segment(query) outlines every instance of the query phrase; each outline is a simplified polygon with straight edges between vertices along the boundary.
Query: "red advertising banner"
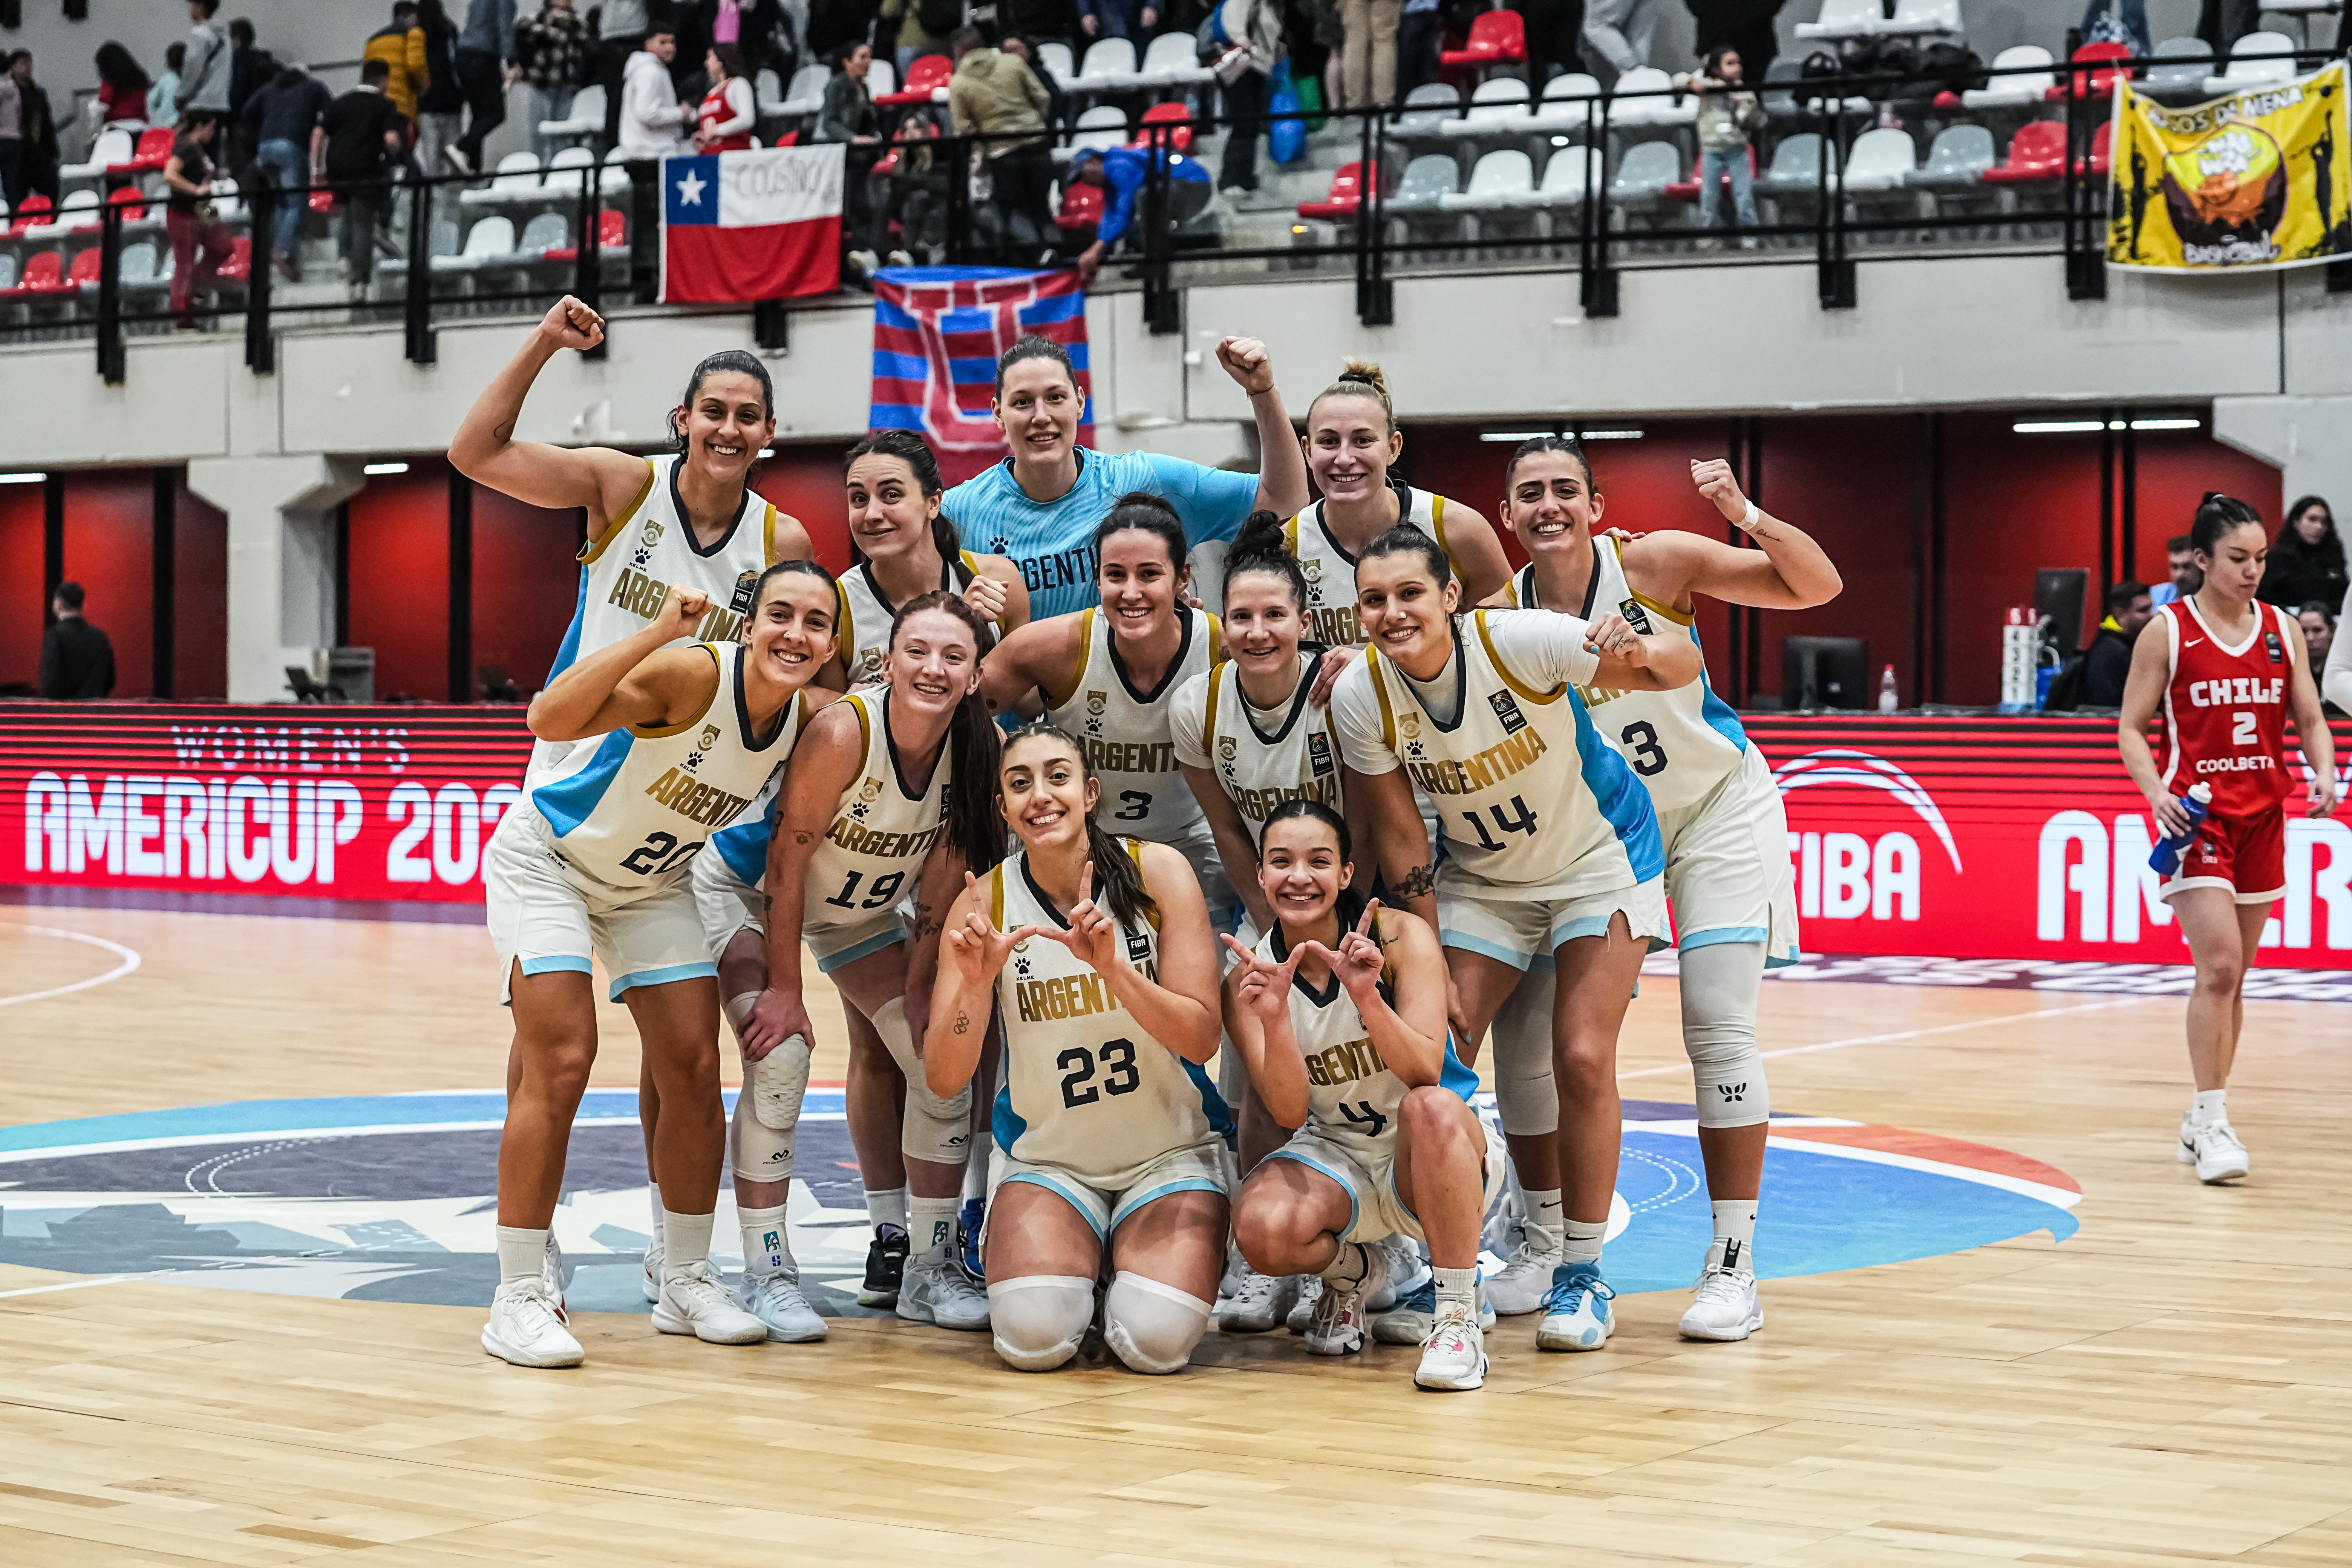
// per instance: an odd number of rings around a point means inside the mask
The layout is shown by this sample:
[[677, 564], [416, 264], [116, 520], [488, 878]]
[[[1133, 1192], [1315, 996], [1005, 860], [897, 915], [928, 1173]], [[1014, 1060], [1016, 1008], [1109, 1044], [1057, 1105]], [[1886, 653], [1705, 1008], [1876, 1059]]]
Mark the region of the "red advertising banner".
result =
[[[0, 704], [0, 883], [478, 903], [482, 846], [519, 789], [530, 742], [517, 708]], [[2153, 837], [2145, 805], [2116, 760], [2112, 720], [2062, 718], [1854, 717], [1750, 717], [1748, 731], [1774, 767], [1784, 798], [1807, 952], [2180, 963], [2187, 952], [2146, 861]], [[2289, 816], [2286, 885], [2261, 953], [2266, 966], [2352, 968], [2352, 822]], [[2337, 725], [2337, 755], [2352, 754], [2352, 724]], [[2308, 778], [2298, 752], [2284, 759], [2292, 779]]]

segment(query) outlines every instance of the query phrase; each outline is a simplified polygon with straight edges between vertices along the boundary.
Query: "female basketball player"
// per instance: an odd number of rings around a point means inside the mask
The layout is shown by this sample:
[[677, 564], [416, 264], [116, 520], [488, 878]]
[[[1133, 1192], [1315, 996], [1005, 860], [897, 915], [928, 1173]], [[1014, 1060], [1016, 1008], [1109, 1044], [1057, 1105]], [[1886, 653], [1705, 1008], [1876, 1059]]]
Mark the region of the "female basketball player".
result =
[[1194, 870], [1168, 847], [1112, 836], [1094, 815], [1101, 791], [1075, 737], [1042, 722], [1019, 731], [1004, 743], [997, 801], [1020, 848], [961, 894], [949, 912], [924, 1064], [933, 1096], [967, 1093], [992, 1002], [1002, 1007], [1006, 1037], [1005, 1086], [996, 1100], [985, 1254], [996, 1350], [1016, 1370], [1051, 1371], [1073, 1356], [1097, 1311], [1095, 1288], [1108, 1245], [1115, 1275], [1100, 1307], [1105, 1342], [1127, 1366], [1142, 1373], [1181, 1371], [1206, 1327], [1224, 1252], [1230, 1183], [1229, 1119], [1203, 1068], [1218, 1052], [1217, 954]]
[[887, 637], [899, 605], [933, 590], [962, 594], [992, 628], [982, 654], [995, 640], [1030, 619], [1028, 592], [1013, 563], [1003, 556], [962, 551], [956, 526], [941, 510], [943, 489], [936, 460], [924, 438], [908, 430], [883, 430], [852, 447], [845, 467], [850, 535], [866, 560], [842, 577], [845, 602], [840, 658], [849, 681], [863, 682], [877, 678], [887, 651]]
[[1224, 338], [1216, 348], [1219, 363], [1249, 395], [1264, 462], [1260, 476], [1208, 468], [1172, 457], [1139, 452], [1111, 454], [1084, 449], [1075, 444], [1086, 406], [1067, 350], [1047, 338], [1033, 335], [1019, 339], [998, 361], [992, 412], [1012, 456], [948, 491], [944, 508], [969, 539], [1012, 557], [1031, 591], [1033, 615], [1041, 618], [1076, 612], [1095, 602], [1096, 564], [1087, 547], [1097, 525], [1122, 494], [1142, 490], [1170, 502], [1190, 543], [1230, 538], [1250, 511], [1264, 509], [1290, 516], [1308, 500], [1306, 474], [1264, 343], [1250, 338]]
[[[1681, 1331], [1695, 1340], [1740, 1341], [1762, 1325], [1751, 1250], [1768, 1133], [1769, 1089], [1755, 1038], [1762, 971], [1796, 960], [1797, 920], [1781, 802], [1769, 765], [1702, 675], [1672, 691], [1597, 689], [1588, 695], [1593, 722], [1645, 784], [1657, 815], [1679, 953], [1684, 1044], [1694, 1066], [1699, 1140], [1715, 1228]], [[1684, 529], [1663, 529], [1628, 541], [1599, 532], [1604, 502], [1579, 442], [1547, 436], [1520, 444], [1507, 468], [1503, 517], [1531, 558], [1503, 595], [1506, 603], [1583, 615], [1613, 610], [1633, 624], [1696, 643], [1694, 595], [1772, 609], [1800, 609], [1829, 601], [1843, 588], [1835, 567], [1809, 534], [1748, 503], [1725, 461], [1693, 461], [1690, 472], [1699, 493], [1759, 546], [1747, 551]], [[1495, 1027], [1498, 1100], [1528, 1203], [1532, 1234], [1489, 1293], [1499, 1310], [1531, 1311], [1558, 1257], [1556, 1122], [1559, 1100], [1551, 1078], [1548, 973], [1538, 965]]]
[[[604, 447], [571, 448], [514, 439], [525, 399], [539, 372], [563, 348], [585, 351], [604, 341], [604, 318], [568, 295], [551, 308], [513, 359], [481, 394], [450, 442], [450, 462], [471, 479], [535, 506], [585, 509], [587, 524], [575, 612], [550, 674], [551, 682], [578, 658], [635, 635], [656, 614], [667, 585], [693, 587], [711, 606], [693, 637], [722, 642], [736, 638], [758, 574], [780, 560], [814, 558], [806, 530], [749, 489], [752, 466], [775, 430], [772, 384], [763, 362], [744, 351], [721, 351], [698, 363], [670, 421], [677, 454], [646, 459]], [[650, 1193], [653, 1237], [645, 1252], [644, 1284], [648, 1301], [659, 1297], [664, 1201], [656, 1184]], [[649, 1074], [640, 1084], [640, 1112], [649, 1152], [656, 1141], [658, 1089]], [[536, 779], [561, 759], [565, 748], [542, 742], [534, 746], [529, 776]], [[839, 689], [840, 676], [825, 671], [819, 683]]]
[[[1349, 359], [1338, 379], [1311, 403], [1301, 448], [1322, 498], [1291, 518], [1285, 542], [1300, 564], [1308, 587], [1307, 638], [1335, 649], [1359, 649], [1367, 641], [1354, 599], [1352, 577], [1358, 558], [1370, 541], [1399, 525], [1411, 525], [1433, 538], [1445, 552], [1468, 604], [1481, 603], [1507, 583], [1511, 569], [1493, 527], [1475, 508], [1406, 485], [1390, 473], [1402, 451], [1403, 437], [1394, 420], [1392, 400], [1378, 364]], [[1322, 702], [1351, 652], [1332, 662], [1316, 699]]]
[[[2227, 1115], [2226, 1090], [2242, 1025], [2242, 988], [2273, 904], [2284, 889], [2284, 803], [2294, 791], [2284, 767], [2284, 718], [2291, 709], [2310, 777], [2305, 793], [2307, 816], [2326, 817], [2337, 802], [2333, 746], [2311, 676], [2302, 626], [2283, 609], [2255, 601], [2268, 550], [2260, 514], [2242, 500], [2210, 492], [2198, 509], [2190, 534], [2192, 555], [2205, 576], [2198, 591], [2163, 607], [2135, 643], [2117, 735], [2120, 753], [2165, 837], [2186, 836], [2193, 824], [2180, 799], [2197, 783], [2211, 786], [2210, 811], [2160, 894], [2177, 914], [2194, 962], [2197, 979], [2187, 1007], [2187, 1034], [2196, 1092], [2179, 1133], [2179, 1158], [2209, 1184], [2246, 1176], [2251, 1162]], [[2162, 702], [2168, 750], [2160, 771], [2146, 735]]]
[[[847, 1110], [875, 1233], [861, 1303], [896, 1306], [899, 1317], [960, 1330], [987, 1327], [987, 1301], [962, 1266], [956, 1223], [970, 1140], [968, 1096], [950, 1100], [928, 1090], [918, 1057], [936, 958], [940, 918], [965, 870], [985, 870], [1002, 856], [1003, 835], [984, 784], [995, 776], [998, 733], [975, 695], [985, 621], [963, 597], [935, 590], [912, 598], [896, 614], [882, 669], [884, 690], [854, 693], [819, 713], [791, 760], [767, 867], [767, 982], [744, 1036], [748, 1057], [815, 1039], [803, 998], [800, 951], [804, 941], [850, 1012], [872, 1027], [849, 1031]], [[913, 927], [899, 911], [911, 894]]]
[[500, 1284], [480, 1341], [488, 1352], [520, 1366], [572, 1366], [583, 1359], [548, 1275], [550, 1225], [561, 1187], [568, 1134], [596, 1053], [591, 955], [604, 963], [613, 998], [629, 1005], [651, 1077], [669, 1104], [649, 1152], [666, 1200], [664, 1270], [652, 1321], [657, 1330], [729, 1344], [764, 1340], [767, 1327], [732, 1306], [707, 1262], [723, 1135], [716, 1062], [717, 994], [694, 909], [688, 866], [712, 831], [725, 826], [767, 786], [808, 720], [803, 690], [831, 655], [837, 589], [813, 563], [790, 562], [756, 578], [748, 641], [668, 648], [711, 611], [699, 591], [673, 585], [644, 631], [582, 658], [533, 700], [529, 720], [536, 736], [563, 742], [602, 740], [572, 748], [502, 816], [485, 859], [488, 921], [516, 1027], [499, 1184]]
[[1175, 509], [1155, 495], [1134, 491], [1118, 498], [1092, 535], [1100, 607], [1033, 622], [1007, 637], [983, 664], [980, 689], [992, 713], [1015, 710], [1036, 692], [1049, 722], [1084, 740], [1090, 773], [1100, 782], [1098, 815], [1106, 831], [1169, 845], [1180, 850], [1200, 876], [1213, 910], [1229, 910], [1234, 896], [1219, 866], [1216, 847], [1200, 805], [1178, 770], [1171, 739], [1171, 697], [1187, 680], [1207, 672], [1223, 658], [1219, 618], [1184, 604], [1185, 532]]
[[1305, 1341], [1309, 1354], [1343, 1355], [1361, 1350], [1368, 1297], [1386, 1266], [1381, 1251], [1362, 1244], [1393, 1233], [1428, 1241], [1436, 1268], [1434, 1319], [1414, 1381], [1423, 1387], [1471, 1390], [1482, 1384], [1486, 1363], [1476, 1289], [1481, 1216], [1501, 1188], [1507, 1154], [1469, 1105], [1478, 1081], [1453, 1052], [1445, 1016], [1445, 964], [1435, 932], [1414, 916], [1365, 903], [1351, 890], [1350, 835], [1339, 815], [1319, 802], [1294, 797], [1268, 816], [1255, 879], [1276, 917], [1254, 949], [1225, 937], [1240, 961], [1223, 985], [1225, 1026], [1247, 1064], [1252, 1083], [1277, 1121], [1298, 1130], [1244, 1184], [1234, 1215], [1242, 1248], [1262, 1278], [1316, 1273], [1324, 1281]]
[[[1589, 622], [1575, 616], [1490, 609], [1457, 618], [1460, 595], [1444, 552], [1428, 533], [1400, 526], [1369, 543], [1356, 565], [1357, 600], [1371, 646], [1340, 679], [1332, 704], [1346, 763], [1346, 795], [1374, 829], [1381, 868], [1391, 896], [1439, 931], [1449, 971], [1453, 1036], [1467, 1059], [1536, 953], [1550, 952], [1559, 978], [1551, 1029], [1560, 1088], [1567, 1247], [1537, 1333], [1540, 1349], [1598, 1349], [1614, 1327], [1598, 1261], [1618, 1165], [1619, 1112], [1614, 1070], [1615, 1040], [1645, 952], [1667, 935], [1661, 847], [1652, 804], [1631, 768], [1595, 734], [1580, 688], [1670, 689], [1698, 679], [1699, 651], [1685, 635], [1638, 634], [1614, 611]], [[1412, 797], [1415, 783], [1436, 803], [1445, 854], [1438, 870]]]

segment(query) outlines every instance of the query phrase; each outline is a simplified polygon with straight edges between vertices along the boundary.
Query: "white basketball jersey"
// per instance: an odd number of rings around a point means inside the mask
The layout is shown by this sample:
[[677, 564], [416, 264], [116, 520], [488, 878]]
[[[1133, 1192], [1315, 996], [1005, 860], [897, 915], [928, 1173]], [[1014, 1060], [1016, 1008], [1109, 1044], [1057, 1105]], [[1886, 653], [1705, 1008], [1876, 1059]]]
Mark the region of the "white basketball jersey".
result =
[[[1290, 520], [1286, 527], [1285, 548], [1298, 563], [1307, 585], [1304, 638], [1333, 647], [1361, 647], [1365, 642], [1354, 584], [1357, 558], [1333, 540], [1323, 521], [1324, 501], [1318, 500]], [[1388, 484], [1399, 501], [1399, 525], [1410, 524], [1433, 536], [1454, 561], [1444, 534], [1446, 498], [1409, 487], [1391, 478]], [[1459, 562], [1454, 562], [1455, 575], [1459, 577]]]
[[1449, 668], [1424, 688], [1372, 648], [1342, 676], [1332, 705], [1352, 763], [1392, 756], [1435, 803], [1449, 868], [1533, 897], [1570, 898], [1621, 889], [1663, 874], [1664, 861], [1652, 803], [1623, 758], [1601, 738], [1571, 679], [1571, 658], [1557, 658], [1549, 668], [1517, 671], [1507, 663], [1496, 642], [1580, 644], [1584, 625], [1574, 617], [1556, 616], [1559, 626], [1513, 625], [1543, 612], [1482, 609], [1456, 621], [1455, 656]]
[[[1748, 742], [1735, 711], [1712, 691], [1703, 666], [1697, 681], [1666, 691], [1581, 688], [1580, 692], [1601, 733], [1629, 762], [1660, 811], [1682, 807], [1702, 799], [1738, 765]], [[1639, 633], [1649, 634], [1678, 626], [1698, 644], [1695, 618], [1632, 589], [1623, 571], [1621, 542], [1606, 537], [1593, 540], [1594, 563], [1584, 604], [1574, 612], [1587, 621], [1613, 608]], [[1510, 586], [1513, 602], [1523, 609], [1566, 607], [1539, 605], [1533, 563], [1515, 574]]]
[[1209, 839], [1203, 815], [1179, 769], [1170, 734], [1173, 695], [1189, 679], [1205, 673], [1223, 658], [1222, 630], [1217, 617], [1181, 605], [1176, 609], [1182, 637], [1176, 658], [1153, 691], [1136, 690], [1115, 650], [1115, 635], [1097, 607], [1081, 612], [1080, 658], [1066, 691], [1046, 694], [1046, 719], [1080, 740], [1103, 790], [1094, 816], [1108, 831], [1192, 849]]
[[1230, 659], [1189, 681], [1175, 693], [1172, 726], [1180, 762], [1210, 770], [1255, 837], [1261, 833], [1267, 816], [1285, 801], [1305, 798], [1341, 810], [1340, 756], [1328, 710], [1316, 708], [1307, 700], [1324, 655], [1301, 653], [1293, 694], [1286, 708], [1269, 715], [1250, 706], [1242, 691], [1239, 673]]
[[710, 702], [683, 723], [656, 728], [626, 727], [575, 744], [528, 794], [532, 806], [547, 823], [562, 858], [577, 870], [617, 888], [662, 885], [684, 879], [689, 862], [712, 834], [734, 821], [760, 795], [782, 767], [808, 713], [804, 694], [794, 699], [764, 744], [752, 734], [744, 698], [741, 645], [705, 644], [719, 676]]
[[[1287, 1001], [1292, 1031], [1304, 1058], [1308, 1080], [1309, 1122], [1318, 1135], [1376, 1160], [1393, 1157], [1398, 1111], [1409, 1088], [1380, 1056], [1352, 997], [1336, 975], [1327, 975], [1327, 989], [1319, 993], [1310, 987], [1302, 973], [1294, 973]], [[1445, 1042], [1439, 1085], [1469, 1102], [1477, 1090], [1479, 1079], [1458, 1059], [1450, 1035]], [[1258, 939], [1256, 952], [1277, 964], [1287, 957], [1289, 949], [1278, 929]], [[1393, 999], [1394, 973], [1384, 967], [1381, 986]]]
[[857, 716], [864, 745], [860, 773], [838, 801], [834, 817], [810, 863], [805, 884], [803, 929], [862, 924], [883, 917], [914, 891], [923, 861], [942, 826], [945, 795], [950, 782], [951, 754], [944, 742], [929, 777], [919, 788], [905, 778], [889, 730], [887, 691], [852, 694], [840, 700]]
[[[862, 563], [839, 578], [840, 602], [838, 637], [849, 681], [854, 686], [878, 679], [887, 651], [890, 629], [899, 606], [890, 603], [875, 579], [869, 563]], [[977, 560], [971, 552], [963, 552], [959, 563], [943, 563], [939, 589], [956, 594], [978, 573]], [[1003, 633], [1001, 616], [991, 637], [982, 643], [983, 655]]]
[[[1006, 1030], [1005, 1081], [992, 1112], [996, 1142], [1010, 1157], [1066, 1170], [1085, 1184], [1115, 1193], [1129, 1188], [1141, 1170], [1171, 1150], [1210, 1144], [1231, 1136], [1231, 1117], [1203, 1068], [1185, 1061], [1147, 1034], [1099, 974], [1061, 942], [1034, 935], [1013, 949], [997, 980], [997, 994]], [[1067, 921], [1029, 875], [1026, 851], [1018, 851], [989, 873], [990, 918], [1000, 931], [1031, 924], [1067, 930]], [[1129, 963], [1157, 980], [1160, 938], [1156, 921], [1118, 927]], [[1139, 859], [1140, 843], [1123, 839], [1125, 851]]]

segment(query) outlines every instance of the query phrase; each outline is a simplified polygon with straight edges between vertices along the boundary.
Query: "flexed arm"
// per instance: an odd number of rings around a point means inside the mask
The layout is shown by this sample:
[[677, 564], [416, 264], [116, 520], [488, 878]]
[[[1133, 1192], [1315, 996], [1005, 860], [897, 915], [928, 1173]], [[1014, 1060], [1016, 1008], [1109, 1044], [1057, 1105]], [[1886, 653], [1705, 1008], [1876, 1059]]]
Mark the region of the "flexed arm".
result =
[[614, 518], [625, 513], [648, 484], [646, 462], [609, 447], [568, 448], [512, 438], [522, 405], [540, 371], [562, 349], [587, 350], [604, 340], [603, 318], [569, 294], [551, 308], [516, 354], [482, 392], [449, 442], [450, 463], [471, 479], [530, 504], [551, 508], [586, 507], [591, 539], [600, 536]]

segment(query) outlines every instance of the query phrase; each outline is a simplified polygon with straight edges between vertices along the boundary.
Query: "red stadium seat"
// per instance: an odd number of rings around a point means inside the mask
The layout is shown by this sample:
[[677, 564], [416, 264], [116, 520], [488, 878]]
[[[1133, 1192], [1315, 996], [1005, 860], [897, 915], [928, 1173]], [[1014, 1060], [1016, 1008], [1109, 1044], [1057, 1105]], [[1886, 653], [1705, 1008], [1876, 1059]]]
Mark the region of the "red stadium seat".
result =
[[114, 191], [109, 197], [110, 203], [121, 208], [121, 217], [123, 222], [135, 222], [144, 218], [146, 212], [145, 198], [142, 193], [134, 186], [124, 186]]
[[110, 174], [160, 173], [167, 166], [174, 142], [174, 131], [166, 127], [157, 127], [142, 132], [132, 157], [129, 162], [109, 166], [107, 173]]
[[2093, 135], [2088, 172], [2092, 175], [2103, 176], [2110, 174], [2112, 163], [2113, 121], [2102, 121]]
[[[1699, 195], [1699, 185], [1704, 152], [1694, 159], [1690, 177], [1686, 180], [1670, 183], [1664, 189], [1664, 198], [1676, 202], [1696, 204]], [[1755, 171], [1755, 150], [1752, 142], [1747, 150], [1751, 176]], [[1727, 190], [1729, 186], [1729, 175], [1721, 176], [1720, 184]]]
[[335, 201], [332, 192], [328, 190], [313, 190], [308, 196], [309, 211], [322, 215], [331, 215], [335, 210]]
[[[617, 210], [607, 209], [601, 212], [599, 221], [599, 251], [626, 247], [626, 221], [625, 214]], [[578, 253], [576, 246], [550, 248], [543, 253], [543, 259], [551, 262], [576, 261]]]
[[[2046, 101], [2062, 101], [2072, 89], [2076, 96], [2095, 99], [2111, 99], [2117, 78], [2130, 79], [2132, 68], [2125, 65], [2079, 73], [2069, 70], [2062, 75], [2060, 84], [2051, 88], [2044, 96]], [[2129, 45], [2114, 41], [2097, 41], [2080, 46], [2070, 58], [2076, 63], [2102, 60], [2128, 60], [2132, 52]]]
[[94, 290], [100, 283], [103, 255], [100, 247], [92, 246], [76, 254], [71, 268], [62, 283], [54, 291], [59, 293], [79, 293], [86, 287]]
[[1072, 180], [1066, 188], [1061, 209], [1055, 219], [1057, 226], [1066, 234], [1076, 236], [1088, 233], [1098, 226], [1106, 204], [1105, 193], [1101, 187], [1081, 181]]
[[2007, 163], [1984, 172], [1982, 181], [1993, 184], [2027, 184], [2057, 180], [2066, 168], [2066, 126], [2057, 121], [2035, 121], [2021, 126], [2011, 142]]
[[953, 74], [953, 61], [947, 56], [929, 55], [918, 58], [908, 67], [906, 82], [900, 90], [877, 97], [872, 100], [878, 106], [911, 106], [932, 103], [935, 90], [947, 88]]
[[28, 299], [64, 292], [62, 259], [58, 253], [47, 250], [27, 259], [21, 279], [14, 288], [0, 291], [0, 298]]
[[[1167, 143], [1171, 151], [1178, 155], [1188, 155], [1192, 150], [1193, 137], [1191, 109], [1182, 101], [1158, 103], [1148, 109], [1141, 117], [1141, 125], [1171, 124], [1178, 128], [1168, 135]], [[1140, 133], [1130, 145], [1142, 146], [1146, 144], [1147, 133]]]
[[[1334, 173], [1327, 197], [1323, 200], [1298, 204], [1297, 212], [1303, 217], [1334, 220], [1352, 219], [1360, 209], [1362, 198], [1362, 176], [1360, 162], [1349, 162], [1339, 166]], [[1373, 178], [1378, 178], [1376, 166]]]
[[52, 214], [52, 204], [46, 195], [35, 194], [26, 196], [16, 211], [5, 233], [8, 237], [19, 235], [33, 225], [48, 223]]
[[1524, 63], [1527, 58], [1523, 18], [1517, 11], [1492, 10], [1478, 13], [1472, 24], [1463, 49], [1443, 51], [1440, 65], [1447, 68], [1479, 69], [1503, 63]]
[[221, 281], [243, 283], [249, 278], [251, 262], [251, 242], [248, 237], [239, 236], [233, 241], [230, 256], [218, 268], [216, 275]]

